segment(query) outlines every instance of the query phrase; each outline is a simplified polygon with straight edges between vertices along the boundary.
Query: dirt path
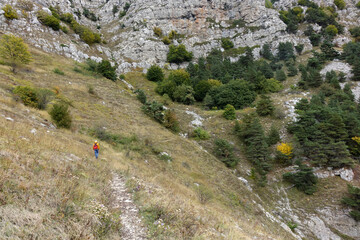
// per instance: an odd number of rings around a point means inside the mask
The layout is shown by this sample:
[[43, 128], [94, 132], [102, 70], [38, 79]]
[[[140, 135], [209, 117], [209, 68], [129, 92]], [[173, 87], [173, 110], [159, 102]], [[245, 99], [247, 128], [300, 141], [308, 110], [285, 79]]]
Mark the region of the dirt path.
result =
[[112, 184], [113, 193], [115, 198], [114, 207], [117, 207], [121, 209], [122, 238], [124, 240], [145, 240], [147, 239], [146, 235], [147, 231], [143, 224], [142, 225], [141, 219], [139, 216], [139, 211], [137, 207], [133, 201], [130, 193], [128, 193], [125, 183], [125, 178], [122, 177], [114, 173]]

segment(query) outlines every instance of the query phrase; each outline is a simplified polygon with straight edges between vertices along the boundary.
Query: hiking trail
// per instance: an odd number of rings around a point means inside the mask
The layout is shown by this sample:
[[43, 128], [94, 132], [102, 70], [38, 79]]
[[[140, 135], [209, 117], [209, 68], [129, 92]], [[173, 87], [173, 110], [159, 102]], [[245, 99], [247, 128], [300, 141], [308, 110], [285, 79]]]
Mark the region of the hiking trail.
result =
[[125, 184], [125, 178], [114, 173], [112, 183], [113, 194], [115, 198], [114, 207], [116, 208], [120, 208], [121, 212], [122, 236], [122, 240], [147, 240], [147, 231], [146, 227], [142, 223], [141, 219], [139, 216], [139, 210], [132, 200], [132, 196], [128, 191]]

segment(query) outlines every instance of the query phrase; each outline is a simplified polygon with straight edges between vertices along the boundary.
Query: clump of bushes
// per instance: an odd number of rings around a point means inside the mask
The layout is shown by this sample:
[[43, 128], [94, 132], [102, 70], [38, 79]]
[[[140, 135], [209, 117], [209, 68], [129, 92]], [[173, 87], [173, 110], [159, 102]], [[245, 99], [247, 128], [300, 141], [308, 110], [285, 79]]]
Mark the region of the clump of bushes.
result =
[[233, 48], [234, 46], [233, 42], [228, 38], [222, 38], [221, 41], [221, 46], [226, 50]]
[[7, 19], [11, 20], [16, 19], [20, 18], [19, 17], [16, 11], [11, 5], [7, 4], [1, 9], [4, 11], [4, 15]]
[[139, 89], [138, 88], [135, 92], [137, 95], [137, 99], [143, 104], [145, 104], [147, 102], [147, 98], [146, 95], [143, 90]]
[[45, 109], [48, 103], [53, 99], [54, 93], [54, 92], [48, 89], [44, 89], [40, 88], [41, 89], [35, 89], [30, 87], [24, 86], [18, 86], [13, 89], [13, 94], [17, 97], [22, 101], [24, 105], [40, 109]]
[[152, 65], [148, 70], [146, 74], [146, 78], [150, 81], [160, 82], [164, 80], [164, 74], [163, 69], [156, 65]]
[[87, 70], [91, 71], [92, 72], [97, 73], [113, 81], [116, 81], [117, 77], [116, 72], [116, 64], [115, 66], [111, 66], [111, 63], [107, 60], [103, 60], [99, 63], [96, 62], [96, 61], [88, 59], [86, 63], [87, 63]]
[[71, 13], [62, 13], [59, 7], [50, 6], [49, 8], [52, 13], [51, 15], [46, 12], [41, 10], [37, 14], [39, 21], [43, 24], [50, 27], [57, 32], [60, 28], [65, 34], [69, 30], [65, 27], [60, 25], [60, 20], [70, 25], [70, 27], [74, 32], [80, 36], [81, 40], [88, 44], [101, 43], [101, 35], [92, 31], [92, 30], [80, 24], [76, 21]]
[[271, 115], [269, 116], [273, 115], [275, 108], [270, 98], [271, 97], [269, 97], [265, 95], [260, 95], [261, 99], [259, 101], [256, 106], [256, 111], [259, 116], [264, 116]]
[[210, 139], [210, 135], [207, 131], [200, 127], [199, 127], [195, 129], [194, 128], [193, 134], [192, 134], [195, 139], [198, 140], [206, 140]]
[[223, 139], [216, 139], [214, 143], [215, 143], [215, 148], [214, 150], [217, 157], [219, 157], [222, 162], [228, 167], [235, 167], [237, 164], [239, 160], [234, 155], [234, 147], [227, 141]]
[[61, 75], [65, 75], [65, 73], [61, 70], [58, 68], [56, 68], [52, 71], [56, 74]]
[[[169, 47], [169, 51], [167, 55], [167, 61], [170, 63], [181, 63], [187, 61], [191, 61], [191, 60], [193, 57], [193, 53], [187, 51], [185, 46], [183, 44], [177, 45], [179, 46], [171, 45]], [[169, 37], [170, 39], [170, 34]]]
[[344, 0], [334, 0], [334, 4], [336, 5], [338, 9], [343, 10], [346, 6], [346, 4]]
[[352, 185], [348, 184], [348, 190], [349, 196], [342, 199], [342, 203], [352, 208], [352, 211], [350, 211], [350, 216], [356, 220], [356, 221], [360, 221], [360, 188]]
[[42, 10], [37, 13], [37, 17], [41, 23], [51, 28], [55, 31], [58, 31], [60, 28], [60, 20], [53, 16]]
[[225, 108], [223, 113], [223, 117], [228, 120], [232, 120], [236, 119], [236, 112], [234, 106], [230, 105], [232, 104], [227, 104]]
[[294, 184], [297, 189], [304, 192], [305, 194], [312, 195], [316, 190], [317, 178], [314, 174], [312, 168], [307, 166], [299, 161], [296, 162], [297, 166], [298, 164], [297, 171], [295, 172], [290, 172], [283, 174], [283, 179], [288, 182]]
[[158, 37], [161, 37], [162, 35], [162, 29], [158, 27], [154, 27], [153, 30], [154, 34]]
[[61, 128], [65, 128], [69, 129], [70, 128], [72, 123], [72, 119], [68, 108], [68, 105], [61, 103], [59, 104], [54, 104], [52, 108], [49, 113], [52, 119], [55, 123], [57, 127]]

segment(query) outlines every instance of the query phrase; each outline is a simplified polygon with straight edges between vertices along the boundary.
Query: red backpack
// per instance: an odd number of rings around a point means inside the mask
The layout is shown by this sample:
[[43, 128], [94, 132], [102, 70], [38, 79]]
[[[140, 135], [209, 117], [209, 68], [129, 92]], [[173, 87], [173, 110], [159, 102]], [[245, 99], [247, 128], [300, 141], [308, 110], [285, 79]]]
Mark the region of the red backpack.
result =
[[93, 147], [94, 150], [98, 149], [98, 144], [96, 142]]

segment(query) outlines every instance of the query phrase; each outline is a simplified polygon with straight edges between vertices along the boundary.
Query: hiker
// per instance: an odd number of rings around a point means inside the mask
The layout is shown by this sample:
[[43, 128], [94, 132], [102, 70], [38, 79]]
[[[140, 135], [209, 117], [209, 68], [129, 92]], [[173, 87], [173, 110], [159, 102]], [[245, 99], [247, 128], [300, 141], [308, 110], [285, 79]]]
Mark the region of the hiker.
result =
[[99, 152], [100, 147], [98, 142], [97, 141], [96, 139], [93, 145], [93, 149], [95, 154], [96, 160], [98, 158]]

